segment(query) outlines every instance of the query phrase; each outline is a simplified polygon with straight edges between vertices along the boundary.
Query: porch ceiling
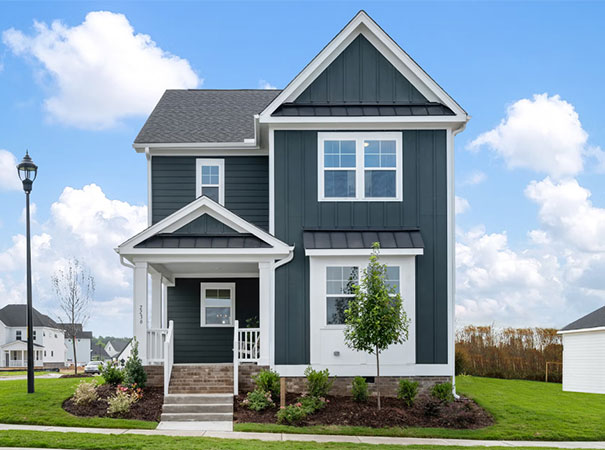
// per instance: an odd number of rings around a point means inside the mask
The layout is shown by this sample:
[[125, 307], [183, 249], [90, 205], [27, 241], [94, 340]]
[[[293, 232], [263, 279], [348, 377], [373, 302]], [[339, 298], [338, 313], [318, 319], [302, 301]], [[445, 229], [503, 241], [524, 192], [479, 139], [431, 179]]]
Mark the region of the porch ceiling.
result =
[[196, 277], [200, 276], [219, 277], [235, 277], [240, 276], [244, 277], [254, 276], [258, 276], [258, 263], [226, 262], [204, 262], [206, 263], [194, 262], [189, 263], [181, 262], [174, 263], [153, 264], [153, 268], [164, 275], [170, 278], [177, 277]]

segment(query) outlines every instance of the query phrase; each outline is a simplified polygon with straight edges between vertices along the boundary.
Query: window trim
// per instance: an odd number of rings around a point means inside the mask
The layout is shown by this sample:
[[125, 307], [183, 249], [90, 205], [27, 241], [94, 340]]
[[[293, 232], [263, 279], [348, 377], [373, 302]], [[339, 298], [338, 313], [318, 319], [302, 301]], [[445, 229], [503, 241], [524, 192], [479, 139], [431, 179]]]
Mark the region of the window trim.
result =
[[20, 341], [24, 340], [23, 339], [23, 335], [22, 330], [16, 330], [15, 333], [15, 340]]
[[344, 265], [338, 265], [335, 264], [331, 265], [326, 265], [325, 268], [323, 293], [324, 291], [324, 327], [328, 329], [344, 329], [347, 324], [328, 324], [328, 317], [327, 313], [328, 309], [328, 304], [327, 302], [328, 298], [340, 298], [345, 297], [349, 298], [353, 298], [356, 296], [353, 294], [328, 294], [328, 281], [327, 273], [329, 268], [334, 268], [353, 267], [357, 269], [357, 283], [360, 283], [361, 273], [362, 268], [357, 265], [348, 266]]
[[196, 161], [196, 198], [201, 197], [202, 193], [203, 186], [201, 176], [202, 166], [219, 166], [219, 181], [218, 185], [206, 185], [213, 187], [218, 187], [219, 193], [219, 201], [218, 203], [224, 206], [225, 187], [224, 166], [225, 159], [219, 159], [197, 158]]
[[[200, 327], [233, 327], [235, 319], [235, 307], [236, 283], [212, 283], [202, 282], [200, 285]], [[206, 317], [205, 290], [207, 289], [229, 289], [231, 293], [231, 305], [230, 303], [231, 311], [230, 324], [206, 324]]]
[[[317, 164], [318, 170], [318, 189], [317, 193], [319, 202], [349, 202], [353, 201], [358, 202], [398, 202], [402, 201], [403, 184], [403, 167], [402, 132], [381, 132], [370, 131], [366, 132], [318, 132]], [[396, 165], [394, 169], [396, 178], [396, 193], [395, 197], [365, 197], [365, 164], [363, 140], [394, 140], [396, 145]], [[338, 170], [351, 170], [355, 171], [355, 197], [325, 197], [324, 172], [332, 168], [324, 168], [324, 142], [327, 140], [356, 140], [356, 164], [354, 168], [344, 168]], [[375, 169], [382, 170], [386, 168], [366, 168], [369, 170]]]

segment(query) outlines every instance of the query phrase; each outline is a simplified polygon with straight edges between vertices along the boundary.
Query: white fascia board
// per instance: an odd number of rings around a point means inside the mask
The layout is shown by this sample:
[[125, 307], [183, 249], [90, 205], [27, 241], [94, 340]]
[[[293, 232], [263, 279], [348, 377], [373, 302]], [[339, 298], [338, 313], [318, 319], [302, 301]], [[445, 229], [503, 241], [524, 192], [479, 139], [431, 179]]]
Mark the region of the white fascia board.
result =
[[[245, 233], [249, 233], [253, 235], [274, 247], [272, 250], [279, 253], [288, 253], [290, 248], [288, 245], [261, 229], [238, 216], [221, 205], [206, 197], [199, 197], [184, 207], [148, 228], [139, 233], [117, 247], [117, 252], [122, 255], [133, 254], [136, 245], [149, 238], [161, 232], [172, 232], [204, 214], [208, 214], [239, 232]], [[161, 249], [152, 249], [156, 252]], [[136, 249], [139, 251], [144, 249]]]
[[605, 331], [605, 326], [601, 326], [599, 327], [587, 328], [571, 330], [561, 330], [556, 333], [562, 335], [567, 334], [583, 333], [598, 332]]
[[447, 124], [459, 124], [467, 122], [470, 118], [453, 115], [448, 116], [353, 116], [349, 117], [337, 116], [275, 116], [268, 116], [261, 119], [261, 123], [280, 124], [330, 124], [333, 129], [335, 125], [346, 124], [366, 124], [374, 126], [380, 126], [386, 124], [395, 124], [399, 125], [408, 124], [418, 125], [423, 124], [440, 124], [442, 128]]
[[[308, 256], [370, 256], [372, 253], [372, 249], [305, 249], [305, 255]], [[380, 249], [380, 256], [389, 256], [393, 255], [398, 256], [415, 256], [424, 254], [424, 250], [421, 248], [403, 248], [399, 249]]]
[[203, 149], [253, 149], [258, 148], [257, 142], [209, 142], [197, 143], [193, 142], [191, 143], [134, 143], [133, 148], [139, 153], [144, 153], [147, 147], [151, 150], [160, 149], [192, 149], [196, 150]]
[[449, 107], [455, 114], [458, 120], [468, 120], [468, 115], [406, 52], [393, 41], [391, 37], [370, 18], [364, 11], [360, 11], [288, 85], [265, 109], [260, 115], [260, 123], [267, 123], [276, 117], [270, 117], [281, 104], [293, 100], [299, 96], [359, 34], [363, 34], [383, 55], [394, 66], [428, 99], [432, 101], [439, 101]]
[[[270, 263], [276, 260], [288, 256], [284, 253], [272, 252], [259, 252], [245, 251], [250, 249], [203, 249], [205, 252], [185, 253], [175, 253], [172, 251], [181, 249], [161, 249], [165, 252], [157, 253], [133, 254], [125, 257], [134, 264], [139, 263], [157, 264], [190, 263], [230, 263], [234, 262], [241, 263], [253, 263], [266, 262]], [[221, 250], [229, 250], [227, 253]], [[187, 249], [190, 250], [200, 250], [198, 249]], [[271, 249], [262, 249], [266, 251]]]

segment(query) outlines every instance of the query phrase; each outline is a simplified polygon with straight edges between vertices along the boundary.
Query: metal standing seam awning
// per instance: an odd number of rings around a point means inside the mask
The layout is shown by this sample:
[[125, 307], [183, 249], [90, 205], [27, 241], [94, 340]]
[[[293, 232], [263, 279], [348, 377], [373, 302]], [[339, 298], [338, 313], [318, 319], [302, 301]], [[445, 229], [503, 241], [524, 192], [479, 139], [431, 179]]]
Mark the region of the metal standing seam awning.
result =
[[379, 242], [381, 249], [416, 249], [420, 250], [424, 249], [424, 243], [420, 231], [416, 229], [410, 230], [410, 229], [405, 230], [305, 230], [303, 234], [303, 239], [305, 250], [360, 249], [370, 249], [374, 242]]

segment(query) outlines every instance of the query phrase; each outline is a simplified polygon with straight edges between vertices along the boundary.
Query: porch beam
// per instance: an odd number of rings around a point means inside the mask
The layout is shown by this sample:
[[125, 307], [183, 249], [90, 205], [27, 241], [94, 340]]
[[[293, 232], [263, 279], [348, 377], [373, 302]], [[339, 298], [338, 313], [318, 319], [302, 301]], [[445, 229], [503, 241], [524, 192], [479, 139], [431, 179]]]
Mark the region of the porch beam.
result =
[[147, 311], [148, 289], [148, 264], [145, 262], [136, 262], [134, 269], [134, 281], [133, 285], [134, 289], [133, 298], [133, 335], [137, 340], [139, 344], [139, 355], [144, 365], [147, 364], [147, 330], [148, 326], [147, 322], [148, 318]]

